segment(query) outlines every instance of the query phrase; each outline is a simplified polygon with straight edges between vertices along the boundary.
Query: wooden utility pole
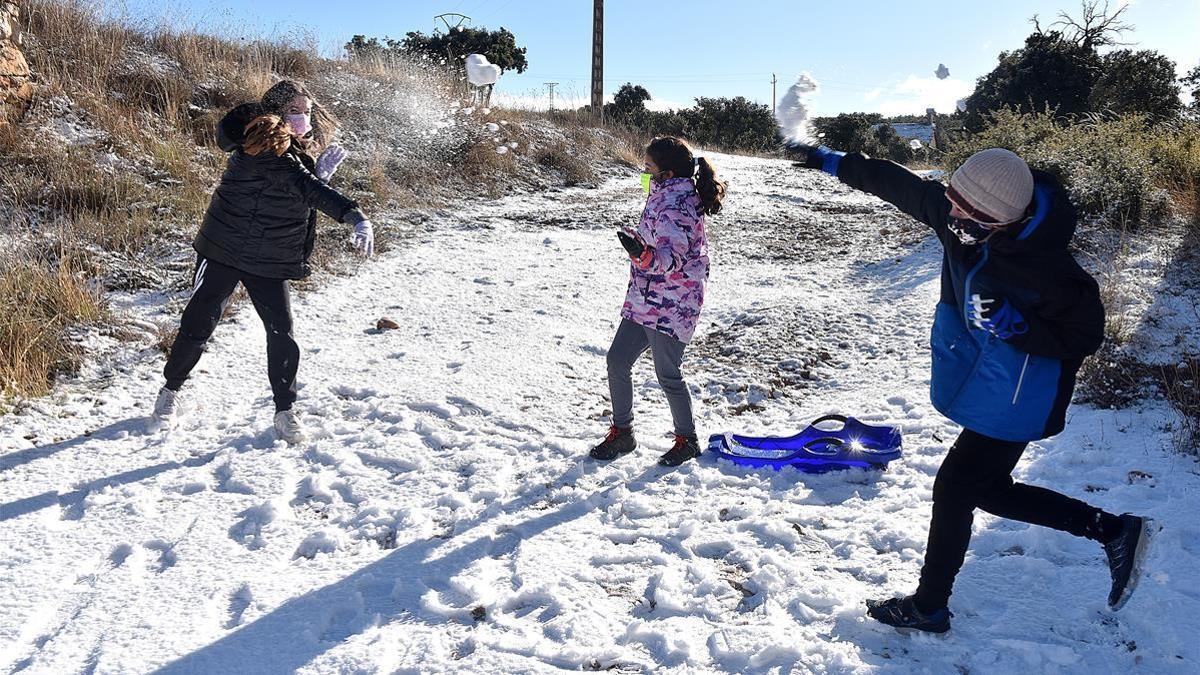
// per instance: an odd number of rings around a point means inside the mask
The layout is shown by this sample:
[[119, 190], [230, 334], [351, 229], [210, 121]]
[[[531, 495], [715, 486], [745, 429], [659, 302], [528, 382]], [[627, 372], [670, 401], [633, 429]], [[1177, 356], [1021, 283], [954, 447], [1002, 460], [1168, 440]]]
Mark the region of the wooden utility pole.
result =
[[604, 15], [603, 0], [594, 0], [592, 55], [591, 103], [593, 116], [603, 122], [604, 85], [603, 76], [603, 19]]
[[776, 116], [776, 89], [777, 77], [773, 72], [771, 81], [772, 85], [772, 112], [773, 116]]

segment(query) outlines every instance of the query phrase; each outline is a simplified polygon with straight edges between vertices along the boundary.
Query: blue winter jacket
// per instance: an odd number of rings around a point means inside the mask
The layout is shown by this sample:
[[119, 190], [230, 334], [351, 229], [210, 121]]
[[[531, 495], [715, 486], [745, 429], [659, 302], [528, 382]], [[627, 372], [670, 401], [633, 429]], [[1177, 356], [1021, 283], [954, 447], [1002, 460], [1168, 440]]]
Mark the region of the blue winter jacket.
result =
[[[965, 245], [947, 227], [950, 208], [942, 183], [924, 179], [894, 163], [854, 153], [844, 155], [823, 150], [822, 168], [847, 184], [882, 198], [933, 229], [943, 246], [941, 293], [931, 333], [932, 364], [931, 401], [938, 410], [958, 424], [986, 436], [1009, 441], [1033, 441], [1061, 432], [1082, 359], [1098, 350], [1103, 341], [1104, 313], [1096, 281], [1080, 267], [1067, 248], [1076, 228], [1076, 214], [1062, 185], [1052, 175], [1034, 170], [1035, 196], [1028, 219], [978, 245]], [[971, 303], [977, 295], [1003, 308], [986, 327], [977, 324]]]

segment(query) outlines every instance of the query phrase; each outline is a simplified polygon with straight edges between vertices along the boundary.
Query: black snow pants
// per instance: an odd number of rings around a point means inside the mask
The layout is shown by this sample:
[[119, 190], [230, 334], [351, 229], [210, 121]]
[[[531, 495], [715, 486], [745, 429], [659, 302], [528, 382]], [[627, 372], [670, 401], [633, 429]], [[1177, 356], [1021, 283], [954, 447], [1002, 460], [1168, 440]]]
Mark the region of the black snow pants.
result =
[[914, 600], [919, 610], [930, 612], [947, 606], [954, 580], [963, 563], [971, 535], [974, 509], [978, 508], [996, 516], [1051, 528], [1102, 542], [1109, 541], [1119, 533], [1122, 524], [1118, 517], [1083, 502], [1044, 488], [1014, 482], [1011, 474], [1028, 443], [998, 440], [964, 429], [949, 451], [936, 476], [933, 491], [933, 511], [924, 563]]
[[299, 348], [292, 336], [293, 325], [288, 280], [255, 276], [204, 257], [198, 257], [193, 283], [193, 294], [183, 313], [178, 334], [171, 349], [164, 371], [167, 387], [176, 391], [180, 389], [199, 360], [207, 343], [239, 283], [244, 286], [267, 332], [268, 374], [277, 411], [290, 409], [296, 399], [296, 379], [299, 357]]

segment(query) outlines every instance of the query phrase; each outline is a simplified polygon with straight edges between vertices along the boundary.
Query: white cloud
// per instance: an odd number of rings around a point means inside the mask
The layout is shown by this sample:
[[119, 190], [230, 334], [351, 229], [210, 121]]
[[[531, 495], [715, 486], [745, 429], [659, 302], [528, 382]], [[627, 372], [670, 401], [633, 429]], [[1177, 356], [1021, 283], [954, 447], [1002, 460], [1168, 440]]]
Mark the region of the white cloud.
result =
[[674, 101], [663, 99], [652, 98], [644, 104], [648, 110], [657, 111], [676, 110], [691, 107], [692, 103], [681, 103]]
[[874, 90], [864, 96], [865, 101], [874, 102], [873, 111], [887, 115], [910, 114], [921, 114], [928, 108], [933, 108], [942, 113], [954, 113], [956, 101], [971, 94], [974, 89], [973, 84], [962, 80], [951, 78], [940, 80], [935, 77], [921, 77], [910, 74], [905, 80], [893, 86]]

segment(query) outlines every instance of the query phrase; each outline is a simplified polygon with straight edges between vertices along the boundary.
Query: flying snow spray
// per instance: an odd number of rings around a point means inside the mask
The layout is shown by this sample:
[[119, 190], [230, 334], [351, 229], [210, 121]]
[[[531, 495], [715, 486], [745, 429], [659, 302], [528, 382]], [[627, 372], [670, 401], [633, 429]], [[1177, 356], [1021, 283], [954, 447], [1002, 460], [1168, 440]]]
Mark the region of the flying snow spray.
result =
[[786, 140], [796, 142], [803, 142], [810, 141], [809, 109], [805, 103], [805, 97], [818, 91], [820, 85], [805, 71], [799, 75], [796, 81], [786, 92], [777, 109], [776, 117], [781, 133]]

